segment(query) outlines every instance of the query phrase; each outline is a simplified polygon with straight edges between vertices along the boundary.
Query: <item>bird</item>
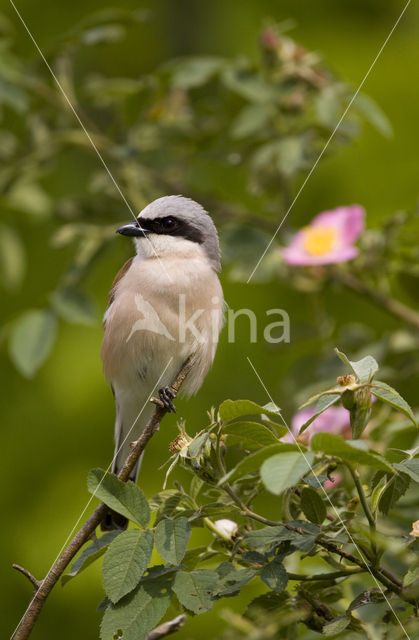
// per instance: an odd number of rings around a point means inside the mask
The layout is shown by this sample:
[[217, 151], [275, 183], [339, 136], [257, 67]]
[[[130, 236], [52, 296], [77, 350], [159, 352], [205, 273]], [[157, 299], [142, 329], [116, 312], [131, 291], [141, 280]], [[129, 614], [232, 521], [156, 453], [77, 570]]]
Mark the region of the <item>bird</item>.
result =
[[[118, 228], [117, 233], [133, 239], [136, 252], [121, 268], [112, 283], [103, 323], [104, 329], [101, 356], [105, 378], [111, 385], [116, 407], [115, 432], [115, 450], [111, 472], [118, 474], [130, 450], [130, 443], [138, 438], [152, 416], [154, 408], [149, 399], [156, 391], [168, 412], [176, 412], [170, 385], [186, 361], [192, 357], [192, 368], [182, 387], [182, 395], [191, 396], [199, 390], [213, 362], [223, 322], [224, 297], [218, 274], [221, 269], [219, 241], [217, 230], [208, 212], [194, 200], [180, 195], [169, 195], [157, 199], [147, 205], [134, 220]], [[127, 519], [110, 509], [102, 523], [103, 530], [124, 529], [127, 525]], [[141, 457], [128, 478], [136, 483], [141, 462]]]

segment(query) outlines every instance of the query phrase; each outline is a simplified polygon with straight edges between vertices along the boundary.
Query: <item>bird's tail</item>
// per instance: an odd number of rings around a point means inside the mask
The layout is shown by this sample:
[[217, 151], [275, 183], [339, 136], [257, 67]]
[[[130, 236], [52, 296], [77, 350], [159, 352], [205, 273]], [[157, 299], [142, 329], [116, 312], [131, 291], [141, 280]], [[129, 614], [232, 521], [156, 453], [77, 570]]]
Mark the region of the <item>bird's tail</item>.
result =
[[[132, 429], [134, 422], [129, 418], [123, 419], [120, 411], [117, 410], [115, 429], [115, 449], [111, 472], [117, 475], [120, 471], [130, 451], [130, 443], [138, 437], [142, 429], [137, 425]], [[128, 525], [128, 519], [115, 511], [109, 508], [101, 524], [101, 530], [106, 531], [118, 529], [125, 530]], [[135, 483], [137, 480], [143, 455], [142, 453], [139, 459], [130, 474], [129, 479]], [[130, 425], [125, 429], [125, 424]]]

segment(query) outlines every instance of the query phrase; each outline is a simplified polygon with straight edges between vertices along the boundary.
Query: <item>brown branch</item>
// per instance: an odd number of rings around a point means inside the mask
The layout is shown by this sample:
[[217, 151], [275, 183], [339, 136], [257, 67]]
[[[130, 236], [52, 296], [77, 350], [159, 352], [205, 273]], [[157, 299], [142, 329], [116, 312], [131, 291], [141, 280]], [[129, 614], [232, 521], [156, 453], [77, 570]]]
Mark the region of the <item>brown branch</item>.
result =
[[177, 631], [185, 624], [186, 620], [186, 616], [182, 614], [172, 620], [163, 623], [150, 632], [146, 637], [145, 640], [158, 640], [163, 637], [171, 634]]
[[[105, 504], [101, 503], [87, 520], [55, 562], [43, 580], [37, 582], [36, 587], [33, 577], [27, 570], [20, 567], [17, 569], [30, 579], [35, 588], [35, 593], [13, 636], [14, 640], [26, 640], [30, 635], [34, 625], [43, 607], [48, 596], [70, 562], [83, 545], [87, 542], [104, 517], [108, 508]], [[134, 442], [130, 452], [118, 476], [121, 481], [126, 482], [139, 457], [154, 434], [159, 428], [160, 422], [167, 412], [164, 407], [156, 406], [155, 412], [137, 441]], [[190, 357], [185, 363], [171, 386], [175, 396], [193, 366], [193, 361]]]

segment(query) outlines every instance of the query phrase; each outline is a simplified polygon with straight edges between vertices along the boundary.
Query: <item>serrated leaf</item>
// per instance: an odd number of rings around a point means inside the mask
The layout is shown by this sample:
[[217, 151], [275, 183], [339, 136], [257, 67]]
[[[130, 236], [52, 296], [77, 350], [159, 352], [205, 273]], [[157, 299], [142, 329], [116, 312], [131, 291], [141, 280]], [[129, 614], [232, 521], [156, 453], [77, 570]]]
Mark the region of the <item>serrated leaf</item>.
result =
[[406, 474], [400, 473], [390, 478], [380, 497], [378, 504], [378, 510], [386, 516], [390, 510], [404, 494], [407, 490], [410, 484], [410, 477]]
[[370, 604], [374, 604], [379, 603], [385, 601], [385, 597], [380, 589], [376, 588], [372, 588], [364, 591], [357, 596], [350, 604], [346, 612], [350, 612], [360, 607]]
[[335, 352], [338, 356], [352, 371], [355, 375], [360, 383], [366, 383], [370, 382], [375, 374], [378, 370], [378, 364], [375, 359], [371, 356], [367, 356], [358, 361], [350, 361], [346, 355], [342, 352], [335, 348]]
[[234, 422], [224, 425], [223, 432], [230, 436], [229, 442], [233, 441], [233, 438], [239, 440], [245, 447], [248, 443], [252, 446], [267, 446], [271, 444], [277, 443], [279, 438], [286, 434], [288, 431], [285, 426], [282, 427], [278, 425], [279, 433], [277, 437], [266, 425], [254, 422]]
[[312, 437], [310, 445], [313, 451], [320, 451], [326, 454], [338, 456], [344, 460], [355, 462], [392, 473], [394, 473], [392, 466], [381, 456], [373, 452], [359, 448], [358, 442], [364, 444], [362, 441], [351, 441], [345, 440], [338, 435], [327, 433], [317, 433]]
[[308, 520], [316, 524], [321, 524], [325, 519], [327, 514], [325, 505], [321, 497], [314, 489], [308, 488], [304, 488], [301, 493], [301, 509]]
[[191, 528], [190, 524], [186, 518], [182, 517], [174, 520], [168, 519], [162, 520], [157, 526], [155, 532], [155, 543], [157, 551], [165, 561], [171, 564], [176, 565], [180, 563], [184, 557], [191, 532]]
[[346, 629], [350, 622], [350, 617], [345, 615], [341, 615], [328, 622], [324, 625], [322, 629], [322, 634], [326, 636], [331, 636], [337, 634]]
[[231, 562], [222, 562], [216, 569], [219, 578], [216, 590], [216, 597], [224, 597], [236, 595], [240, 591], [241, 587], [245, 585], [259, 573], [259, 569], [255, 568], [248, 568], [237, 570], [234, 567]]
[[181, 492], [176, 490], [165, 490], [161, 492], [150, 501], [150, 509], [153, 510], [157, 509], [156, 517], [154, 523], [155, 527], [161, 520], [172, 516], [183, 497]]
[[88, 475], [88, 490], [108, 506], [135, 523], [144, 528], [148, 525], [150, 518], [150, 511], [148, 503], [142, 491], [136, 484], [131, 481], [125, 483], [121, 481], [113, 474], [107, 473], [100, 469], [92, 469]]
[[419, 579], [419, 564], [416, 565], [409, 569], [409, 570], [404, 577], [403, 582], [403, 584], [405, 587], [409, 586]]
[[102, 576], [104, 588], [109, 599], [115, 604], [122, 598], [133, 590], [138, 584], [150, 561], [153, 548], [153, 533], [149, 530], [142, 531], [137, 529], [122, 532], [110, 545], [105, 556], [102, 567]]
[[411, 459], [405, 460], [400, 463], [393, 463], [393, 467], [402, 472], [406, 474], [417, 483], [419, 483], [419, 459]]
[[158, 624], [169, 606], [171, 597], [170, 588], [170, 581], [163, 579], [140, 585], [134, 592], [126, 596], [115, 605], [111, 604], [107, 607], [101, 623], [101, 640], [144, 640], [149, 632]]
[[266, 415], [277, 419], [281, 419], [278, 413], [279, 409], [276, 411], [270, 402], [269, 405], [263, 406], [257, 404], [249, 400], [234, 400], [228, 399], [221, 403], [219, 410], [219, 414], [222, 421], [227, 422], [244, 416], [253, 415]]
[[277, 443], [263, 448], [249, 455], [243, 459], [219, 481], [219, 486], [227, 482], [233, 482], [237, 479], [243, 476], [258, 470], [266, 459], [279, 452], [300, 451], [300, 450], [307, 451], [306, 447], [295, 445], [297, 444], [285, 443]]
[[291, 451], [277, 454], [265, 460], [261, 467], [261, 478], [266, 488], [272, 493], [279, 496], [282, 492], [298, 483], [299, 480], [311, 470], [311, 466], [314, 460], [314, 453], [310, 452], [302, 453], [295, 451]]
[[375, 397], [388, 404], [409, 418], [416, 427], [418, 425], [412, 410], [408, 403], [404, 400], [396, 390], [384, 382], [375, 380], [371, 386], [371, 392]]
[[282, 563], [279, 560], [275, 559], [263, 567], [260, 576], [262, 581], [272, 590], [276, 592], [282, 592], [286, 587], [288, 582], [288, 578], [287, 573]]
[[341, 396], [340, 394], [328, 394], [326, 395], [322, 395], [317, 401], [316, 407], [313, 416], [302, 425], [299, 431], [300, 436], [310, 425], [316, 418], [330, 407], [340, 400]]
[[55, 291], [51, 297], [51, 303], [58, 314], [70, 323], [79, 324], [90, 326], [94, 325], [97, 321], [97, 313], [92, 300], [79, 290], [74, 288], [63, 288]]
[[204, 569], [188, 572], [180, 571], [176, 574], [173, 585], [173, 589], [182, 605], [196, 614], [203, 613], [210, 610], [212, 605], [214, 591], [218, 582], [218, 575], [215, 571]]
[[84, 570], [96, 560], [102, 556], [106, 551], [109, 544], [122, 532], [118, 531], [110, 531], [103, 534], [100, 538], [96, 538], [88, 547], [86, 547], [73, 563], [67, 573], [62, 576], [61, 581], [63, 586], [74, 577]]
[[9, 350], [10, 356], [17, 369], [26, 377], [31, 378], [47, 358], [55, 341], [57, 330], [57, 323], [55, 315], [49, 310], [30, 310], [21, 315], [13, 325], [10, 335], [9, 346]]

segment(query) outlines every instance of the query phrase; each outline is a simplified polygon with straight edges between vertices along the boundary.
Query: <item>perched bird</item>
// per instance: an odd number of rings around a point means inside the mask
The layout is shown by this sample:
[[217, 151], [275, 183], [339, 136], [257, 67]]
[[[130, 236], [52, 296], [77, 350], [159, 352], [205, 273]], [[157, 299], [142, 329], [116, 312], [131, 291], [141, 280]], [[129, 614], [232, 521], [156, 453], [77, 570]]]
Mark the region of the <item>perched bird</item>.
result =
[[[104, 334], [101, 353], [105, 376], [111, 385], [116, 404], [115, 449], [112, 471], [118, 473], [130, 450], [130, 443], [139, 437], [155, 409], [148, 399], [157, 391], [168, 411], [174, 411], [173, 396], [169, 386], [187, 359], [192, 355], [193, 367], [182, 387], [182, 392], [190, 396], [199, 390], [214, 359], [223, 317], [223, 293], [217, 274], [221, 269], [218, 236], [212, 219], [202, 206], [190, 199], [180, 196], [168, 196], [157, 199], [143, 209], [136, 220], [119, 228], [116, 232], [134, 239], [136, 254], [125, 263], [113, 282], [104, 319]], [[102, 525], [104, 529], [124, 528], [127, 523], [123, 517], [110, 510]], [[141, 459], [132, 473], [131, 479], [136, 481]]]

